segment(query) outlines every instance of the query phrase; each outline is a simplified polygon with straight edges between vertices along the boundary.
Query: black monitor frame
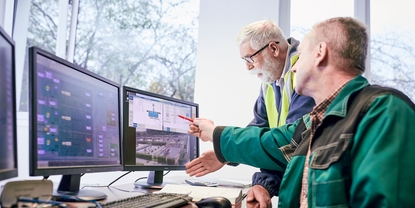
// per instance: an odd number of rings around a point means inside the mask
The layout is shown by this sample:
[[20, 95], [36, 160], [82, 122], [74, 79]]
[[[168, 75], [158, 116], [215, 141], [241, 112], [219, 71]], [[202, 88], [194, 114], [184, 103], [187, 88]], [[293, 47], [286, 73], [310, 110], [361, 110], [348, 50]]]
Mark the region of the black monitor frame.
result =
[[[128, 92], [131, 92], [157, 99], [162, 99], [166, 101], [190, 106], [195, 107], [195, 115], [190, 115], [195, 118], [199, 116], [199, 104], [174, 98], [130, 87], [124, 85], [122, 94], [123, 98], [123, 105], [122, 103], [123, 111], [123, 161], [124, 171], [150, 171], [147, 178], [147, 182], [143, 182], [139, 181], [135, 182], [135, 186], [141, 188], [145, 188], [160, 189], [166, 184], [163, 181], [163, 175], [164, 171], [177, 170], [186, 170], [185, 165], [139, 165], [131, 164], [132, 160], [131, 155], [136, 153], [136, 137], [132, 138], [136, 133], [136, 129], [132, 127], [129, 127], [129, 103]], [[200, 149], [199, 144], [199, 140], [196, 136], [194, 141], [196, 152], [194, 158], [190, 158], [190, 160], [199, 157], [199, 153]]]
[[[11, 62], [11, 69], [10, 73], [11, 77], [6, 77], [7, 80], [7, 78], [11, 78], [10, 82], [11, 86], [11, 96], [12, 100], [11, 103], [6, 103], [8, 104], [6, 105], [11, 104], [12, 113], [12, 123], [13, 147], [12, 152], [13, 150], [13, 155], [12, 155], [14, 162], [14, 164], [12, 168], [7, 168], [3, 170], [0, 169], [0, 180], [11, 179], [9, 178], [17, 177], [18, 175], [18, 169], [17, 146], [17, 131], [16, 116], [17, 112], [16, 105], [16, 96], [15, 73], [16, 68], [15, 57], [15, 43], [11, 37], [4, 31], [2, 27], [0, 27], [0, 38], [3, 39], [10, 44], [12, 50], [12, 54], [10, 54], [12, 59]], [[7, 148], [7, 146], [3, 145], [0, 148]], [[4, 56], [1, 53], [0, 56]], [[3, 99], [1, 102], [5, 102]], [[7, 70], [5, 69], [0, 69], [1, 70]], [[0, 109], [3, 110], [5, 109]]]
[[[62, 175], [62, 179], [55, 195], [60, 196], [75, 196], [89, 200], [97, 200], [106, 198], [105, 194], [100, 193], [94, 194], [89, 192], [92, 190], [80, 190], [80, 179], [83, 173], [118, 171], [122, 170], [122, 143], [121, 138], [122, 132], [122, 120], [120, 96], [121, 90], [121, 86], [118, 84], [68, 61], [54, 55], [37, 47], [29, 47], [29, 99], [30, 103], [29, 112], [29, 130], [30, 134], [29, 145], [30, 145], [29, 172], [30, 176], [42, 176], [47, 177], [51, 175]], [[118, 151], [119, 163], [111, 165], [78, 165], [74, 167], [69, 166], [53, 168], [39, 168], [37, 162], [38, 162], [37, 145], [37, 109], [38, 105], [37, 100], [38, 71], [37, 66], [37, 56], [42, 56], [63, 66], [97, 80], [117, 89], [117, 93], [118, 121], [119, 153]]]

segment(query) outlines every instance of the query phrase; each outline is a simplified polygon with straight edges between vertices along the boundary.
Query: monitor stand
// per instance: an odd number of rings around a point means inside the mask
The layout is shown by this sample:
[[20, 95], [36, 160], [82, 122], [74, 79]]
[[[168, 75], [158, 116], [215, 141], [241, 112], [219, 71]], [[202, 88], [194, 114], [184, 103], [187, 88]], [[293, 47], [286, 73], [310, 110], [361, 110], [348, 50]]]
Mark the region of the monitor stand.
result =
[[163, 172], [165, 171], [150, 171], [149, 175], [147, 178], [147, 182], [142, 182], [138, 181], [134, 183], [134, 184], [136, 188], [151, 189], [162, 189], [166, 183], [163, 183]]
[[58, 188], [53, 194], [57, 201], [74, 201], [83, 200], [90, 201], [94, 200], [94, 201], [106, 199], [107, 195], [106, 194], [99, 191], [91, 190], [80, 190], [80, 183], [81, 175], [79, 174], [74, 174], [72, 175], [63, 175]]

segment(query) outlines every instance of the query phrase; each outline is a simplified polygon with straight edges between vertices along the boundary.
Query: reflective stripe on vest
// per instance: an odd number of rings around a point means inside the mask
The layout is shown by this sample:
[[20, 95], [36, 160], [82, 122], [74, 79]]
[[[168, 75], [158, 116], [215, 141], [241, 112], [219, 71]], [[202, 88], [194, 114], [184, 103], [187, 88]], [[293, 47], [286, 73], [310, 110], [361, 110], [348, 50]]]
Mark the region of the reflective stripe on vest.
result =
[[268, 83], [266, 83], [267, 89], [266, 87], [265, 99], [265, 103], [267, 115], [268, 119], [269, 127], [277, 127], [278, 125], [278, 120], [279, 120], [276, 102], [275, 101], [275, 94], [272, 85]]
[[[291, 96], [294, 90], [296, 84], [295, 73], [290, 70], [284, 75], [284, 88], [282, 93], [281, 106], [281, 114], [279, 114], [275, 100], [275, 94], [272, 85], [268, 83], [265, 85], [263, 85], [263, 90], [265, 99], [265, 103], [268, 119], [269, 127], [273, 128], [274, 127], [278, 127], [286, 124], [286, 120], [288, 113], [291, 101]], [[293, 66], [298, 59], [298, 55], [293, 55], [290, 60], [290, 68]]]

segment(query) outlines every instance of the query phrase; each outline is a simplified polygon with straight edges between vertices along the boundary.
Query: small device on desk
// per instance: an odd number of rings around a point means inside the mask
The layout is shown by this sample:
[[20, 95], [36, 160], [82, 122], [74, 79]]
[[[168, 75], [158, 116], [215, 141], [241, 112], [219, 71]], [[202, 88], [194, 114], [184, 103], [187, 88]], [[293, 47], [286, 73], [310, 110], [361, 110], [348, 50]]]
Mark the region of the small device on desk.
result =
[[[43, 201], [47, 201], [51, 200], [52, 196], [52, 192], [53, 186], [52, 182], [49, 180], [24, 180], [20, 181], [11, 181], [6, 184], [3, 189], [1, 193], [0, 206], [4, 208], [16, 206], [19, 202], [19, 198], [22, 197], [41, 200]], [[27, 205], [32, 203], [23, 203]]]
[[217, 196], [213, 196], [215, 197], [210, 197], [202, 199], [199, 201], [194, 204], [196, 204], [198, 208], [231, 208], [232, 206], [231, 202], [226, 198], [225, 197]]
[[190, 185], [195, 186], [201, 186], [216, 187], [218, 186], [218, 183], [213, 182], [201, 181], [190, 180], [186, 180], [184, 181]]

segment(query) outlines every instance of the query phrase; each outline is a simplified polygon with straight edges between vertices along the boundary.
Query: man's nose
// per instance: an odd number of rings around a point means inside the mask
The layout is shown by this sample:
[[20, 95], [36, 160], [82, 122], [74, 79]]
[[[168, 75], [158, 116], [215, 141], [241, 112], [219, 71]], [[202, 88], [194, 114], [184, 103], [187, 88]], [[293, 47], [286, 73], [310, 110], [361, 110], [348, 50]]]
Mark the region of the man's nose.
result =
[[254, 65], [246, 61], [246, 67], [248, 71], [252, 70], [254, 67]]

